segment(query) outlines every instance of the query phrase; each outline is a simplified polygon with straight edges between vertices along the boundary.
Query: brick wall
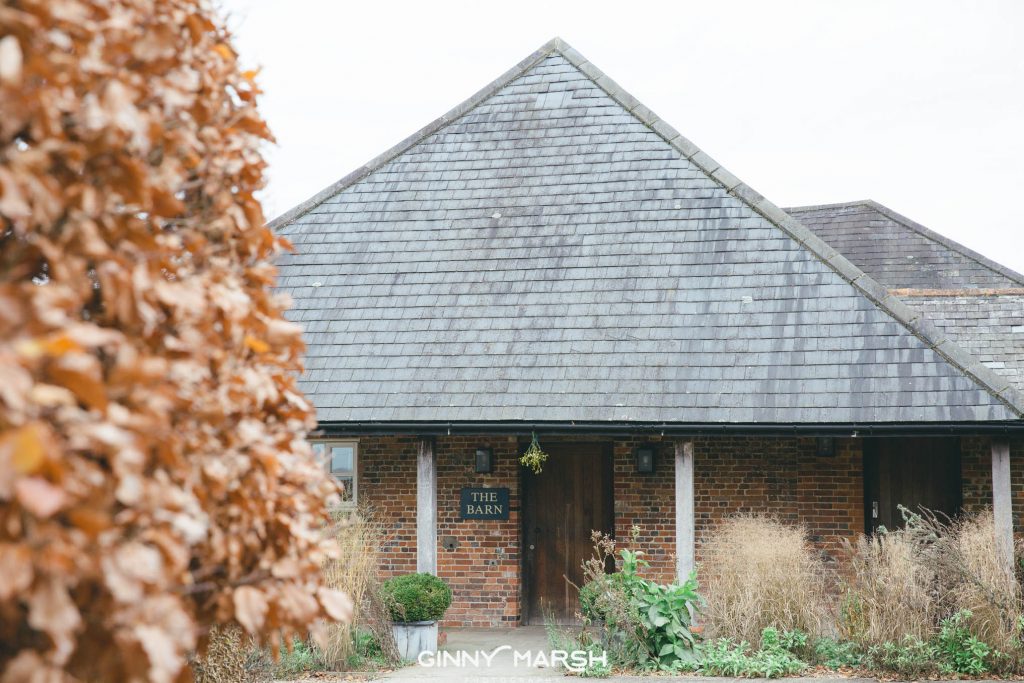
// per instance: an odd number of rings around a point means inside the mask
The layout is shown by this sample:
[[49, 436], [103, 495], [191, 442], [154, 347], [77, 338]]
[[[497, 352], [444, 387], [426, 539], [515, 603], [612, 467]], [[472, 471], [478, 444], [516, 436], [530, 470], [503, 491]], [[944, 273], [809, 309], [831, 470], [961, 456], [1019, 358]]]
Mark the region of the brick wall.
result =
[[[488, 437], [454, 436], [436, 438], [438, 522], [438, 574], [449, 582], [453, 590], [453, 602], [443, 622], [448, 625], [487, 626], [513, 625], [519, 621], [519, 508], [519, 475], [516, 454], [517, 442], [514, 437]], [[359, 436], [359, 501], [392, 526], [389, 537], [382, 550], [381, 578], [416, 571], [416, 466], [419, 440], [415, 437]], [[506, 521], [460, 520], [458, 516], [460, 488], [467, 487], [506, 487], [510, 489], [510, 518]], [[490, 475], [474, 473], [474, 453], [479, 445], [494, 448], [496, 468]], [[454, 537], [458, 545], [454, 551], [441, 547], [444, 537]]]
[[[520, 468], [516, 457], [520, 437], [504, 436], [444, 436], [434, 439], [438, 463], [438, 573], [452, 585], [455, 600], [443, 623], [449, 626], [516, 626], [521, 616], [520, 575]], [[831, 558], [837, 558], [843, 538], [854, 539], [864, 528], [862, 439], [837, 439], [835, 457], [818, 458], [814, 438], [706, 437], [695, 440], [695, 503], [698, 564], [701, 545], [719, 522], [733, 513], [764, 512], [807, 525], [811, 538]], [[674, 486], [674, 444], [668, 439], [640, 437], [614, 439], [615, 534], [622, 544], [636, 528], [638, 546], [647, 552], [653, 574], [663, 581], [673, 580], [675, 563]], [[415, 437], [369, 436], [360, 438], [360, 502], [372, 506], [393, 527], [390, 538], [382, 550], [381, 576], [415, 571], [416, 505], [415, 484], [418, 441]], [[991, 464], [988, 438], [966, 438], [962, 441], [964, 506], [969, 512], [991, 505]], [[475, 521], [458, 519], [459, 490], [464, 486], [508, 487], [510, 491], [510, 519], [506, 521]], [[1015, 520], [1019, 531], [1024, 513], [1024, 438], [1011, 442]], [[657, 445], [654, 474], [636, 474], [633, 459], [634, 448], [643, 442]], [[496, 472], [488, 476], [473, 473], [473, 454], [479, 445], [495, 449]], [[458, 547], [454, 552], [440, 547], [445, 537], [455, 537]], [[541, 444], [559, 439], [546, 436]]]
[[[636, 547], [647, 553], [647, 559], [651, 564], [651, 570], [662, 582], [673, 581], [675, 570], [675, 528], [674, 447], [671, 442], [663, 442], [659, 439], [626, 439], [616, 441], [613, 448], [615, 528], [615, 535], [620, 545], [627, 544], [635, 527], [637, 540]], [[655, 473], [639, 474], [635, 471], [634, 448], [643, 443], [656, 444]]]
[[[520, 515], [519, 468], [517, 458], [517, 439], [507, 437], [458, 437], [436, 438], [438, 498], [438, 541], [440, 547], [445, 537], [454, 537], [459, 545], [455, 551], [438, 548], [438, 574], [449, 582], [453, 591], [453, 603], [444, 620], [444, 624], [489, 627], [516, 625], [520, 617]], [[459, 520], [460, 491], [462, 487], [509, 487], [510, 513], [508, 520]], [[491, 474], [475, 474], [475, 452], [478, 447], [493, 447], [496, 470]]]
[[[820, 458], [815, 455], [815, 440], [791, 438], [718, 437], [694, 440], [696, 541], [698, 565], [703, 542], [722, 519], [737, 513], [769, 513], [786, 520], [805, 524], [813, 541], [834, 559], [844, 538], [853, 539], [864, 528], [862, 461], [860, 440], [836, 439], [836, 457]], [[627, 540], [634, 525], [638, 528], [638, 545], [648, 553], [652, 569], [664, 582], [675, 578], [674, 472], [674, 443], [657, 439], [616, 440], [615, 449], [616, 537]], [[633, 462], [633, 448], [644, 442], [658, 445], [654, 474], [636, 474]]]
[[[991, 441], [989, 437], [962, 437], [961, 443], [962, 481], [963, 507], [965, 511], [974, 512], [990, 507], [992, 503], [992, 480]], [[1024, 439], [1017, 438], [1010, 441], [1011, 475], [1014, 527], [1017, 535], [1024, 534]]]
[[381, 574], [383, 578], [416, 571], [416, 479], [418, 438], [403, 436], [375, 436], [358, 438], [358, 496], [360, 505], [365, 505], [381, 520], [390, 527], [388, 537], [381, 549]]

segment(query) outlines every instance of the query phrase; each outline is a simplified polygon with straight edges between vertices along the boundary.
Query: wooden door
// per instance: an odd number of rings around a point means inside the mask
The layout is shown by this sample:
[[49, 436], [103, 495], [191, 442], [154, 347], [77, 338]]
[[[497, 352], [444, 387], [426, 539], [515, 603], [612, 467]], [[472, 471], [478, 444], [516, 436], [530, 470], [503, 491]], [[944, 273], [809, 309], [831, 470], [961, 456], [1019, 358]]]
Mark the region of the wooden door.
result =
[[596, 530], [611, 534], [614, 518], [611, 444], [593, 443], [542, 443], [549, 457], [539, 475], [523, 469], [524, 623], [543, 624], [546, 618], [561, 624], [573, 623], [578, 606], [577, 591], [565, 578], [580, 586], [583, 580], [582, 562], [592, 554], [591, 531]]
[[952, 437], [901, 437], [872, 439], [865, 441], [865, 495], [866, 531], [871, 532], [882, 526], [891, 529], [903, 527], [904, 520], [897, 506], [901, 505], [915, 512], [923, 508], [952, 517], [960, 512], [962, 499], [961, 464], [959, 439]]

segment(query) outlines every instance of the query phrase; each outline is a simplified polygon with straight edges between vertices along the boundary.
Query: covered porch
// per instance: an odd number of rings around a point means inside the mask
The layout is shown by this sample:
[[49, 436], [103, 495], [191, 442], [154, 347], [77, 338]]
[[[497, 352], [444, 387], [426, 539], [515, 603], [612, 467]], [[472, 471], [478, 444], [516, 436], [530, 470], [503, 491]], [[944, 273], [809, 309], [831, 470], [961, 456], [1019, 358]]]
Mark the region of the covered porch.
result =
[[[605, 531], [621, 542], [631, 539], [645, 551], [659, 582], [678, 580], [700, 565], [702, 543], [722, 520], [737, 513], [764, 513], [806, 526], [813, 543], [837, 564], [843, 562], [842, 543], [898, 518], [897, 503], [913, 508], [919, 505], [947, 514], [993, 508], [1000, 542], [995, 549], [1009, 570], [1012, 565], [1014, 502], [1024, 486], [1020, 465], [1024, 439], [997, 434], [884, 434], [852, 431], [817, 435], [771, 434], [668, 434], [645, 432], [538, 433], [539, 442], [550, 457], [538, 476], [521, 466], [518, 458], [531, 441], [530, 433], [490, 432], [422, 435], [362, 434], [357, 439], [360, 503], [370, 506], [391, 528], [391, 537], [382, 552], [382, 576], [418, 571], [436, 574], [451, 584], [455, 598], [443, 624], [450, 627], [507, 627], [573, 620], [577, 599], [566, 578], [578, 583], [580, 562], [591, 553], [591, 530]], [[488, 518], [466, 513], [463, 502], [467, 491], [493, 491], [495, 500], [507, 500], [507, 510]], [[489, 453], [490, 465], [481, 469], [478, 451]]]

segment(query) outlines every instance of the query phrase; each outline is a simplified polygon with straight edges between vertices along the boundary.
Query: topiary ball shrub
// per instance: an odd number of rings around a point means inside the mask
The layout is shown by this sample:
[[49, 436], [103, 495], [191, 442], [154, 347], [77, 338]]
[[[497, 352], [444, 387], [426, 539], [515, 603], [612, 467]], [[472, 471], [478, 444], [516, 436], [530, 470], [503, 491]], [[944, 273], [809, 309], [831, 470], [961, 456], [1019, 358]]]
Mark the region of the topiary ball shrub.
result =
[[392, 621], [402, 623], [439, 620], [451, 604], [452, 594], [450, 587], [441, 579], [428, 573], [417, 573], [394, 577], [384, 582], [381, 588], [382, 596], [388, 607]]

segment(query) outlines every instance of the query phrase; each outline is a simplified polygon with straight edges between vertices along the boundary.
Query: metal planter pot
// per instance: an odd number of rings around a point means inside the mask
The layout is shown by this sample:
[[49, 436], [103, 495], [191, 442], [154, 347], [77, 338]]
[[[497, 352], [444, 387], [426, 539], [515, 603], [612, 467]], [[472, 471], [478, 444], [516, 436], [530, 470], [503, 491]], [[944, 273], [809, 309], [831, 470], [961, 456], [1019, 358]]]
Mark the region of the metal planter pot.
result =
[[421, 652], [436, 652], [438, 644], [438, 627], [436, 621], [420, 621], [418, 622], [393, 622], [392, 628], [399, 655], [403, 660], [415, 661]]

